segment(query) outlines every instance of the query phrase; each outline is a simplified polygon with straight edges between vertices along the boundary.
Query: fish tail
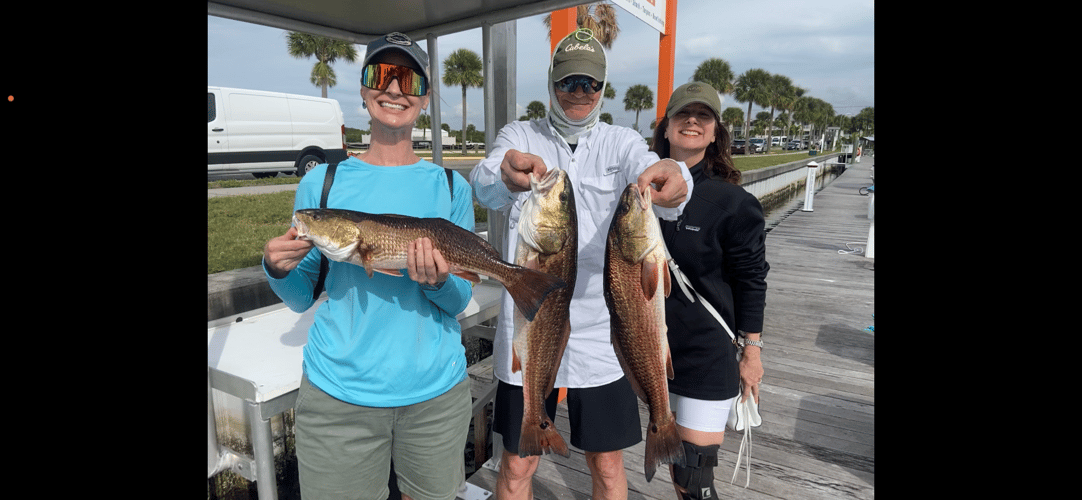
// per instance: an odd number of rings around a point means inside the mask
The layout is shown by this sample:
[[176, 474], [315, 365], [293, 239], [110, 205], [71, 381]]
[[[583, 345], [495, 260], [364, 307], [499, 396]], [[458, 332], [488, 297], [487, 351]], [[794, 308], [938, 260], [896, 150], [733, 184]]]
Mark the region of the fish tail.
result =
[[547, 416], [539, 423], [533, 423], [523, 422], [518, 449], [520, 457], [556, 453], [569, 458], [569, 449], [563, 438], [557, 431], [552, 421]]
[[545, 298], [553, 291], [567, 285], [562, 279], [547, 273], [527, 268], [519, 268], [518, 277], [511, 286], [505, 283], [506, 288], [518, 308], [528, 320], [533, 321]]
[[676, 427], [675, 419], [670, 418], [666, 423], [656, 425], [651, 422], [647, 433], [645, 451], [645, 473], [647, 481], [651, 481], [658, 465], [662, 463], [674, 464], [682, 467], [687, 466], [681, 438]]

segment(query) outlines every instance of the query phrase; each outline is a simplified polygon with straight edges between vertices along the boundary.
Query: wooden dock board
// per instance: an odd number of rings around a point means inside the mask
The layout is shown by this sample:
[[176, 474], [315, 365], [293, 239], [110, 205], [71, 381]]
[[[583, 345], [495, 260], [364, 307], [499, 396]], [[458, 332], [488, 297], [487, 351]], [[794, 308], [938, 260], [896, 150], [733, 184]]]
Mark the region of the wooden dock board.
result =
[[[736, 485], [729, 485], [741, 436], [731, 431], [721, 449], [714, 482], [720, 498], [765, 499], [874, 499], [874, 333], [866, 329], [874, 324], [874, 260], [859, 253], [839, 253], [866, 246], [871, 221], [867, 217], [869, 197], [860, 195], [858, 189], [872, 184], [870, 173], [875, 158], [865, 157], [815, 195], [812, 212], [794, 211], [767, 234], [768, 288], [764, 330], [764, 378], [760, 408], [764, 423], [752, 433], [752, 475], [750, 488], [743, 488], [744, 470], [738, 475]], [[589, 499], [591, 494], [590, 477], [582, 452], [572, 447], [570, 459], [553, 454], [543, 457], [533, 481], [536, 499]], [[630, 499], [676, 499], [667, 468], [661, 466], [651, 482], [646, 482], [643, 471], [643, 442], [624, 451]], [[495, 489], [496, 474], [491, 460], [467, 481], [490, 492]], [[566, 405], [558, 405], [556, 426], [569, 442]], [[648, 410], [640, 400], [640, 417], [644, 425], [648, 422]]]

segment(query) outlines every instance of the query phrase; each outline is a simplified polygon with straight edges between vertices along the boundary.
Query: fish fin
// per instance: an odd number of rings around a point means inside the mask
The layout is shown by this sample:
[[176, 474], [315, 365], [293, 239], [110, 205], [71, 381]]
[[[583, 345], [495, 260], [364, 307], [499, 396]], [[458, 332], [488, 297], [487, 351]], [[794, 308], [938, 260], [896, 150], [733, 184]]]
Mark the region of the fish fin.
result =
[[[372, 270], [373, 271], [392, 276], [400, 277], [404, 275], [398, 270], [396, 269], [381, 269], [377, 268]], [[370, 278], [372, 275], [371, 271], [369, 271]]]
[[665, 353], [665, 357], [666, 375], [669, 380], [673, 380], [675, 375], [672, 361], [671, 356], [671, 352], [666, 346]]
[[553, 422], [545, 415], [543, 420], [539, 423], [531, 423], [524, 418], [519, 440], [518, 453], [520, 457], [556, 453], [569, 458], [569, 450], [565, 441], [557, 431]]
[[675, 420], [667, 407], [662, 410], [671, 414], [665, 423], [657, 424], [652, 421], [648, 424], [645, 451], [644, 470], [647, 481], [651, 481], [658, 465], [664, 463], [674, 464], [682, 467], [686, 465], [686, 459], [681, 439], [677, 429]]
[[532, 321], [547, 296], [553, 291], [568, 285], [562, 279], [547, 273], [531, 269], [521, 268], [513, 284], [504, 283], [506, 289], [525, 318]]
[[477, 273], [463, 270], [461, 271], [457, 271], [450, 273], [454, 275], [472, 282], [472, 283], [477, 284], [481, 282], [481, 278]]
[[538, 270], [540, 269], [540, 260], [538, 252], [530, 252], [529, 256], [526, 259], [521, 266], [529, 269]]
[[671, 290], [671, 280], [670, 273], [668, 269], [667, 264], [664, 268], [663, 275], [664, 273], [663, 280], [663, 286], [664, 296], [669, 298]]
[[518, 373], [522, 368], [521, 361], [517, 353], [517, 351], [512, 345], [512, 364], [511, 369], [512, 373]]
[[373, 278], [373, 266], [371, 256], [372, 245], [358, 243], [355, 250], [356, 259], [364, 269], [366, 274], [369, 279]]
[[645, 297], [648, 300], [652, 299], [657, 289], [658, 281], [658, 264], [651, 259], [647, 258], [642, 261], [641, 266], [641, 273], [640, 273], [642, 289]]

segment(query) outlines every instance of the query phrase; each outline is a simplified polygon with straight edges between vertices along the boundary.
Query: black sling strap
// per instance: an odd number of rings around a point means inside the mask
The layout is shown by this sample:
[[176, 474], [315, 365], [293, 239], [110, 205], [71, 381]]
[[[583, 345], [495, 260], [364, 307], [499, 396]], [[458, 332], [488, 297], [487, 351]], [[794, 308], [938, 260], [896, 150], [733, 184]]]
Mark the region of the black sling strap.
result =
[[[335, 174], [338, 164], [337, 162], [328, 164], [322, 193], [320, 203], [320, 208], [326, 208], [329, 191], [333, 183]], [[313, 300], [317, 300], [322, 293], [324, 288], [325, 277], [329, 268], [329, 262], [326, 256], [321, 253], [320, 271], [317, 283], [313, 293]]]
[[[327, 169], [320, 204], [320, 208], [327, 208], [327, 203], [329, 192], [333, 182], [338, 163], [330, 163]], [[325, 278], [329, 268], [329, 262], [326, 256], [321, 254], [320, 272], [316, 286], [313, 292], [313, 300], [318, 300], [324, 289]], [[453, 202], [453, 174], [451, 169], [444, 167], [447, 180], [452, 202]]]

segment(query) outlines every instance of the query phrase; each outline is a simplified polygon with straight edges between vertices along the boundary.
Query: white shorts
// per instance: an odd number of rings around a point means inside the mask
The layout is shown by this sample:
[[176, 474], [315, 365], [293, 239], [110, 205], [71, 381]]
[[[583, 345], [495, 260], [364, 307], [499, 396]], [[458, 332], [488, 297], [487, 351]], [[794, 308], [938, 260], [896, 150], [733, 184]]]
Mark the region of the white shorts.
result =
[[728, 400], [712, 401], [695, 399], [670, 393], [669, 398], [671, 410], [675, 413], [677, 424], [683, 427], [704, 432], [722, 432], [726, 430], [726, 426], [731, 407], [736, 400], [736, 396]]

